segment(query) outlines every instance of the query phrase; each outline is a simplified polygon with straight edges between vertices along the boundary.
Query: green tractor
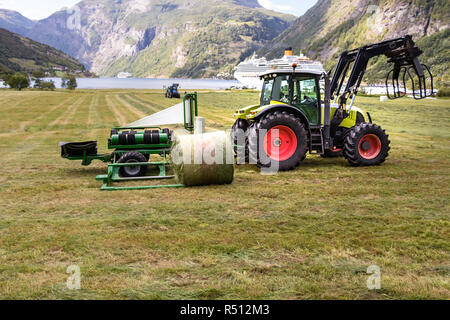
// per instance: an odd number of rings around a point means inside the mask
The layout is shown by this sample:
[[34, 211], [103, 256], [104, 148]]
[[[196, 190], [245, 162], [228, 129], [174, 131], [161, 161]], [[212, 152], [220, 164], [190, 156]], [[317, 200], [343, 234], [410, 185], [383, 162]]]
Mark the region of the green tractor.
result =
[[[400, 98], [406, 95], [406, 83], [412, 84], [412, 94], [415, 99], [422, 99], [433, 95], [433, 78], [428, 67], [419, 63], [418, 58], [423, 52], [415, 46], [410, 35], [401, 38], [385, 41], [342, 53], [331, 82], [328, 74], [307, 70], [296, 70], [297, 65], [293, 64], [292, 69], [272, 70], [262, 75], [264, 83], [259, 104], [246, 107], [236, 111], [235, 116], [236, 120], [231, 133], [239, 163], [249, 162], [262, 168], [276, 165], [279, 171], [294, 170], [306, 157], [308, 152], [326, 157], [344, 156], [352, 166], [364, 166], [379, 165], [387, 159], [390, 148], [390, 142], [387, 134], [381, 127], [373, 123], [369, 113], [365, 115], [362, 110], [353, 105], [370, 59], [384, 54], [394, 66], [386, 79], [387, 96], [392, 99]], [[345, 90], [340, 92], [345, 83]], [[351, 98], [351, 105], [346, 104]]]

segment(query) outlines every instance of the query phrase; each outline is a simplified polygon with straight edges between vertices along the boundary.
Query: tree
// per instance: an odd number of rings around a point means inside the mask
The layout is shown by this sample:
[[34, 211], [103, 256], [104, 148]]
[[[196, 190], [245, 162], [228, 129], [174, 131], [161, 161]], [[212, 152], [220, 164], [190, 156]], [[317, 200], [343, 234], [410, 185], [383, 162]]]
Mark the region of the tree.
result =
[[71, 75], [70, 75], [62, 78], [61, 86], [62, 88], [66, 88], [70, 90], [75, 90], [77, 87], [77, 82], [75, 76]]
[[30, 81], [28, 77], [28, 76], [25, 75], [20, 73], [17, 73], [7, 79], [6, 82], [6, 83], [10, 88], [14, 89], [18, 89], [20, 91], [24, 88], [28, 88], [30, 85]]
[[48, 81], [43, 81], [39, 79], [37, 79], [35, 83], [34, 88], [36, 88], [42, 90], [47, 90], [54, 91], [55, 89], [55, 85], [53, 81], [52, 80]]

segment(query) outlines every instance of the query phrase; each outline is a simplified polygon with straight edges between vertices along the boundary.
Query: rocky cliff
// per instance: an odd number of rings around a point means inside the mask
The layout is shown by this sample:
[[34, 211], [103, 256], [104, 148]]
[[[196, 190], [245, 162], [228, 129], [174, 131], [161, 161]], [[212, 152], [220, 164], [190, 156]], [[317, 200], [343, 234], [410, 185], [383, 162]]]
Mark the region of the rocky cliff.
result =
[[269, 11], [260, 7], [257, 0], [86, 0], [70, 10], [58, 12], [46, 19], [39, 21], [27, 35], [33, 39], [53, 46], [78, 59], [99, 75], [114, 76], [121, 72], [128, 72], [137, 77], [205, 77], [216, 76], [219, 72], [231, 73], [233, 68], [239, 61], [264, 45], [288, 28], [294, 17]]
[[[298, 19], [284, 32], [266, 45], [266, 46], [258, 52], [271, 58], [278, 56], [280, 47], [293, 46], [297, 52], [301, 51], [315, 59], [319, 59], [329, 68], [333, 67], [342, 51], [347, 50], [386, 39], [394, 38], [410, 34], [424, 52], [421, 60], [429, 64], [438, 79], [448, 79], [448, 72], [450, 65], [450, 33], [449, 29], [450, 19], [450, 1], [444, 0], [319, 0], [317, 4], [304, 15]], [[367, 74], [367, 80], [373, 82], [377, 81], [383, 77], [387, 71], [384, 58], [374, 59], [371, 69]]]

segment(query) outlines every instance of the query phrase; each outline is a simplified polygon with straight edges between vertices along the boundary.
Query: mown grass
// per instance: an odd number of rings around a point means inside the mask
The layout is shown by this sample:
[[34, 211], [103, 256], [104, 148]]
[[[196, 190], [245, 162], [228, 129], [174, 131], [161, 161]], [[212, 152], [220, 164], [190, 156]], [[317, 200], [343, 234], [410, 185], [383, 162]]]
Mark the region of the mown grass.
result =
[[[262, 176], [254, 166], [238, 166], [234, 185], [146, 191], [101, 192], [94, 176], [105, 172], [105, 165], [99, 163], [86, 167], [60, 159], [58, 141], [99, 140], [100, 152], [106, 152], [106, 139], [112, 126], [138, 119], [141, 115], [165, 108], [175, 103], [156, 91], [103, 90], [99, 91], [80, 90], [75, 92], [0, 91], [0, 109], [3, 115], [0, 119], [0, 199], [1, 203], [0, 234], [0, 297], [4, 299], [209, 299], [446, 299], [450, 298], [449, 230], [450, 132], [450, 99], [417, 101], [407, 99], [381, 104], [374, 98], [359, 98], [358, 105], [372, 114], [373, 118], [391, 134], [392, 150], [386, 165], [369, 168], [352, 168], [342, 159], [324, 159], [311, 155], [298, 170], [273, 176]], [[236, 107], [257, 103], [258, 94], [251, 92], [200, 92], [200, 114], [208, 119], [208, 127], [229, 128], [233, 121], [231, 114]], [[79, 264], [82, 274], [81, 291], [71, 291], [66, 288], [66, 267]], [[382, 290], [371, 291], [366, 288], [367, 267], [376, 264], [382, 269]]]

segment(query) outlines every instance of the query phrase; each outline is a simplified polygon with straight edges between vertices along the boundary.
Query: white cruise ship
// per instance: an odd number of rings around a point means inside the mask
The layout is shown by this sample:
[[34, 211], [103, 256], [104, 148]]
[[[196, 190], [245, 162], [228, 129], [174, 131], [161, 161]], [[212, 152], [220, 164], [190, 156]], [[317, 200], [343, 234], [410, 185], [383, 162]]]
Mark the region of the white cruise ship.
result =
[[127, 72], [120, 72], [117, 76], [117, 78], [122, 79], [131, 78], [132, 76], [132, 74]]
[[322, 63], [317, 61], [313, 61], [304, 55], [296, 56], [293, 55], [292, 48], [287, 48], [282, 58], [269, 61], [267, 61], [265, 57], [259, 58], [255, 54], [250, 58], [245, 61], [240, 63], [235, 69], [234, 77], [244, 85], [250, 88], [261, 89], [263, 82], [259, 77], [260, 75], [273, 69], [292, 69], [292, 64], [297, 62], [297, 70], [309, 70], [325, 72]]

